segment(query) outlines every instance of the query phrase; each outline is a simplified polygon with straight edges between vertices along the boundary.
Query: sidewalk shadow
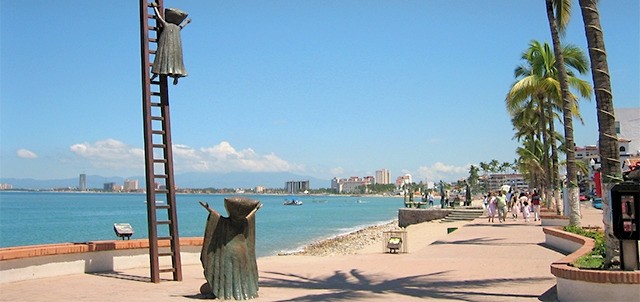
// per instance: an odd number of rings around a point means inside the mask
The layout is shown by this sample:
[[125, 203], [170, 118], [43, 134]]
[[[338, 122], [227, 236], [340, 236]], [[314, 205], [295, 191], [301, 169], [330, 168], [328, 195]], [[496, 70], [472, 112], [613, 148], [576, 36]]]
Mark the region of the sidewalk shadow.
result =
[[555, 285], [549, 289], [539, 297], [539, 300], [542, 301], [557, 301], [557, 286]]
[[[306, 289], [305, 295], [281, 301], [349, 301], [357, 299], [364, 299], [376, 297], [375, 295], [392, 294], [418, 298], [445, 299], [465, 301], [485, 301], [492, 298], [497, 299], [510, 300], [540, 298], [536, 295], [519, 293], [506, 293], [492, 290], [498, 288], [508, 288], [516, 284], [534, 284], [550, 278], [504, 278], [452, 281], [445, 278], [447, 271], [435, 272], [430, 274], [416, 275], [393, 279], [386, 279], [382, 276], [374, 275], [368, 275], [353, 268], [350, 272], [335, 271], [333, 275], [323, 279], [309, 278], [304, 276], [292, 274], [284, 274], [276, 272], [263, 272], [260, 283], [260, 287]], [[318, 293], [312, 293], [313, 290], [323, 291]]]
[[439, 240], [435, 241], [430, 245], [445, 245], [449, 244], [456, 245], [480, 245], [485, 246], [489, 245], [496, 246], [521, 246], [532, 245], [528, 242], [509, 242], [504, 238], [497, 238], [481, 237], [479, 238], [474, 238], [462, 240], [455, 240], [451, 241]]
[[[142, 282], [147, 283], [151, 283], [151, 278], [148, 276], [142, 276], [138, 275], [126, 274], [121, 272], [113, 271], [109, 271], [105, 272], [101, 272], [89, 273], [86, 274], [97, 276], [124, 280]], [[172, 281], [172, 279], [165, 278], [161, 278], [161, 281]]]

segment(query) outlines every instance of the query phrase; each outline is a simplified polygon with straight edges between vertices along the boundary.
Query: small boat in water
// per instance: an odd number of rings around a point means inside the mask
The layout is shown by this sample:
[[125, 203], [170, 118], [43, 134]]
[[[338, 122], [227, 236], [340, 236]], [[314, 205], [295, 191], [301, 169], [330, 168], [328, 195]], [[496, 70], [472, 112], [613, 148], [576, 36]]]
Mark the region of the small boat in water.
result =
[[283, 204], [284, 205], [298, 205], [298, 206], [303, 204], [302, 201], [294, 199], [288, 200], [286, 198]]

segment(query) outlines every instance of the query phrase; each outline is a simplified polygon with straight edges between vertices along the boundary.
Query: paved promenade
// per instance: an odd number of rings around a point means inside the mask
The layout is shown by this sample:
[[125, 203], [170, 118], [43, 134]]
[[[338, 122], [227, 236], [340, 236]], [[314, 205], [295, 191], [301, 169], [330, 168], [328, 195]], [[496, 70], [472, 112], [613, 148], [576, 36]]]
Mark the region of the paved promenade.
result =
[[[507, 221], [503, 223], [488, 223], [484, 217], [473, 221], [448, 223], [431, 222], [410, 226], [408, 230], [408, 254], [382, 254], [382, 245], [370, 246], [357, 255], [330, 257], [302, 256], [277, 256], [258, 259], [260, 298], [252, 301], [415, 301], [429, 299], [456, 301], [555, 301], [555, 278], [550, 272], [550, 264], [564, 255], [544, 246], [544, 236], [540, 222]], [[110, 273], [73, 275], [5, 284], [0, 285], [0, 301], [195, 301], [208, 298], [199, 293], [199, 287], [205, 282], [200, 265], [188, 265], [183, 268], [184, 282], [164, 281], [156, 285], [148, 282], [149, 268]], [[583, 210], [583, 225], [601, 225], [602, 211], [585, 206]], [[455, 231], [447, 235], [448, 227], [460, 227]]]

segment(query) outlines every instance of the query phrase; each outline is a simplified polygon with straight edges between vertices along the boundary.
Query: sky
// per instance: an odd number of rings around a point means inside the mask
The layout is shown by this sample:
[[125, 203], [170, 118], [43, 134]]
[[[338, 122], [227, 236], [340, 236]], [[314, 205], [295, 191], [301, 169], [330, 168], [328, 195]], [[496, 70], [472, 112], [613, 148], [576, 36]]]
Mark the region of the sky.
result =
[[[522, 63], [520, 57], [532, 39], [551, 43], [544, 0], [361, 1], [244, 1], [164, 0], [165, 7], [176, 7], [188, 12], [193, 21], [182, 30], [183, 56], [188, 75], [169, 89], [175, 173], [198, 172], [288, 172], [325, 179], [374, 175], [376, 170], [389, 169], [392, 179], [409, 172], [416, 182], [451, 181], [468, 177], [469, 166], [493, 160], [513, 162], [518, 144], [503, 100], [514, 81], [514, 69]], [[0, 4], [1, 29], [0, 76], [0, 178], [69, 179], [83, 173], [108, 177], [144, 175], [139, 18], [138, 1], [83, 1], [2, 0]], [[637, 0], [602, 0], [599, 5], [616, 108], [640, 107], [640, 8]], [[574, 120], [576, 145], [597, 145], [596, 105], [594, 99], [580, 102], [584, 125]], [[572, 20], [563, 41], [587, 50], [579, 4], [574, 1]], [[590, 73], [579, 77], [592, 82]]]

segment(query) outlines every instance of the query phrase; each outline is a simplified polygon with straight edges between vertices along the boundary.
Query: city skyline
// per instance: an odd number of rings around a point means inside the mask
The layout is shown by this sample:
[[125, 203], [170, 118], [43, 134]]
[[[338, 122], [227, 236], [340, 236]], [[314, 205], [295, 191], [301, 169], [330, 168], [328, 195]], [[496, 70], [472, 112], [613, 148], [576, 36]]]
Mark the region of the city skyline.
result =
[[[468, 176], [469, 166], [493, 160], [513, 162], [517, 145], [504, 102], [521, 54], [532, 40], [551, 42], [544, 2], [536, 1], [451, 2], [408, 1], [397, 4], [388, 1], [356, 2], [249, 1], [238, 3], [165, 0], [164, 5], [188, 11], [193, 21], [183, 31], [184, 59], [189, 75], [170, 89], [175, 175], [195, 173], [257, 172], [284, 172], [326, 179], [373, 175], [383, 166], [395, 177], [408, 173], [421, 182], [453, 181]], [[140, 78], [139, 19], [137, 3], [74, 1], [59, 2], [8, 1], [1, 2], [1, 111], [0, 178], [71, 179], [81, 171], [89, 175], [119, 176], [126, 177], [144, 174]], [[639, 5], [637, 1], [601, 1], [600, 6], [614, 94], [615, 108], [640, 107]], [[597, 145], [595, 100], [579, 102], [585, 125], [574, 121], [576, 145]], [[574, 4], [572, 19], [563, 41], [587, 51], [580, 9]], [[108, 18], [95, 18], [109, 12]], [[591, 82], [590, 75], [580, 77]]]

